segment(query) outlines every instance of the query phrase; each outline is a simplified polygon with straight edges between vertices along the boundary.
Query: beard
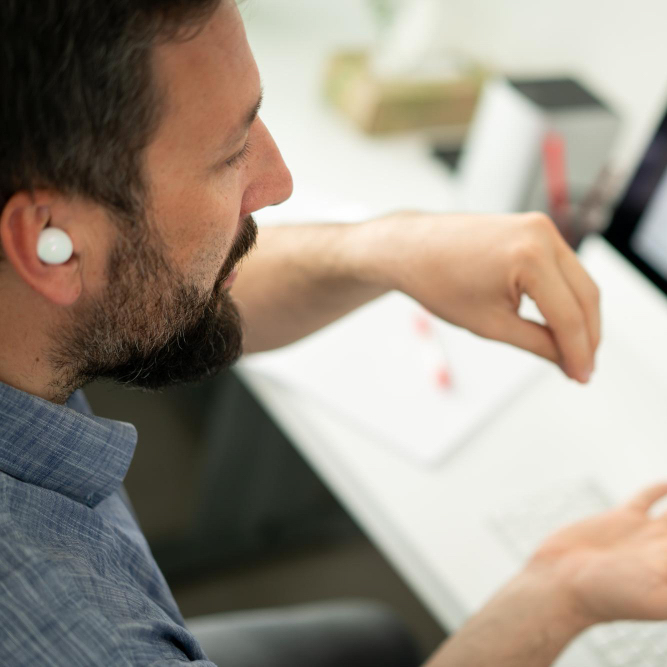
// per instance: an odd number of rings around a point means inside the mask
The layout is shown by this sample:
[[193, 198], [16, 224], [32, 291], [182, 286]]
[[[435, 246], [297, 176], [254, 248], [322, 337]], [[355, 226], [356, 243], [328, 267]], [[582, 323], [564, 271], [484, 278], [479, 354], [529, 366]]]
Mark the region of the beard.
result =
[[196, 382], [215, 375], [232, 365], [243, 354], [243, 331], [240, 312], [224, 285], [236, 266], [254, 247], [257, 237], [257, 227], [251, 215], [242, 220], [239, 232], [210, 292], [188, 283], [179, 270], [170, 265], [160, 240], [147, 228], [142, 234], [123, 234], [111, 252], [107, 267], [107, 286], [102, 295], [90, 298], [69, 313], [69, 319], [51, 338], [59, 342], [50, 350], [49, 359], [59, 378], [56, 389], [66, 397], [74, 390], [97, 379], [106, 379], [145, 390], [157, 390], [174, 385]]

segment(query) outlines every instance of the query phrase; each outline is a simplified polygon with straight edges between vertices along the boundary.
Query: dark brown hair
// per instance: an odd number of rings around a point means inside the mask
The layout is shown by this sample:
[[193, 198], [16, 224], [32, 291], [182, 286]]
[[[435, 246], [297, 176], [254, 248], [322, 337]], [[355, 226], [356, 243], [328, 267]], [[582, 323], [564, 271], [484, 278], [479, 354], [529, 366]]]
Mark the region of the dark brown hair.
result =
[[68, 196], [80, 195], [106, 207], [116, 218], [133, 222], [143, 218], [146, 188], [143, 177], [143, 155], [161, 119], [162, 97], [151, 67], [152, 47], [161, 40], [186, 39], [207, 22], [222, 0], [0, 0], [0, 212], [16, 191], [50, 187]]

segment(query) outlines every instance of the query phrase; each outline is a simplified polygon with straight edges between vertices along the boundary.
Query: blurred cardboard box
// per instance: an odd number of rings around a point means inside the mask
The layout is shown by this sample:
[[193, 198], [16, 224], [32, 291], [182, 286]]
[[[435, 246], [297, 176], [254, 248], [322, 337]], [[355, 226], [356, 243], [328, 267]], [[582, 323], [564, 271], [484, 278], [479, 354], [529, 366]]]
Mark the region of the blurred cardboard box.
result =
[[370, 134], [384, 134], [428, 128], [447, 127], [459, 129], [462, 137], [472, 119], [486, 73], [481, 67], [471, 67], [457, 76], [431, 81], [403, 79], [381, 80], [370, 71], [368, 53], [361, 51], [349, 51], [336, 53], [331, 59], [326, 77], [325, 93], [328, 100], [339, 109], [361, 129]]

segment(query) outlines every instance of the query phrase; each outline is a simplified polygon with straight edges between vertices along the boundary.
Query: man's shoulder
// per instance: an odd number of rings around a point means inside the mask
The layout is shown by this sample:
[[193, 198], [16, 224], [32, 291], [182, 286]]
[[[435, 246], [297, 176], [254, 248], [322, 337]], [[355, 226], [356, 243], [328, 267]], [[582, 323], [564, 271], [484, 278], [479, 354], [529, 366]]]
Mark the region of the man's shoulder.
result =
[[184, 649], [190, 639], [187, 630], [176, 625], [138, 617], [121, 619], [108, 615], [99, 599], [91, 598], [85, 591], [79, 590], [74, 579], [63, 575], [63, 569], [57, 567], [48, 569], [46, 576], [31, 577], [36, 573], [28, 568], [16, 574], [22, 585], [9, 587], [13, 594], [7, 595], [6, 580], [0, 583], [0, 663], [18, 667], [38, 665], [57, 667], [88, 667], [92, 665], [111, 665], [118, 666], [195, 664], [201, 667], [214, 667], [202, 656]]
[[123, 559], [128, 540], [118, 537], [117, 531], [95, 511], [56, 492], [34, 486], [0, 472], [0, 664], [25, 665], [162, 665], [183, 663], [209, 666], [193, 636], [161, 607], [136, 580], [132, 563]]
[[120, 581], [106, 570], [104, 564], [91, 562], [88, 554], [79, 552], [75, 542], [68, 550], [63, 544], [53, 545], [47, 540], [41, 545], [3, 513], [0, 526], [0, 664], [65, 666], [70, 667], [97, 665], [162, 665], [193, 664], [203, 667], [213, 667], [205, 660], [197, 643], [187, 630], [173, 621], [128, 581]]
[[9, 547], [4, 536], [0, 543], [0, 553], [13, 555], [13, 561], [3, 563], [0, 579], [0, 634], [5, 635], [0, 645], [0, 663], [21, 665], [36, 664], [72, 665], [111, 664], [133, 664], [122, 659], [122, 639], [114, 626], [76, 585], [76, 581], [62, 563], [50, 561], [48, 555], [24, 543], [19, 543]]

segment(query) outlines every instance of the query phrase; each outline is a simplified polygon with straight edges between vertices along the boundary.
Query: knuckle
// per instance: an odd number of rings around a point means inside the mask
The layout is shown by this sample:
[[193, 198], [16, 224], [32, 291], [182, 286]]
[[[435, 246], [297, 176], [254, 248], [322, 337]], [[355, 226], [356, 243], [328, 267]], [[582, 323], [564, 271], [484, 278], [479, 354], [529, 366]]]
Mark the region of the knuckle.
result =
[[531, 267], [535, 267], [542, 264], [545, 258], [545, 250], [543, 245], [535, 238], [524, 239], [524, 241], [516, 247], [516, 254], [521, 262]]
[[554, 223], [544, 213], [532, 212], [524, 215], [526, 225], [523, 229], [523, 233], [519, 235], [518, 242], [515, 246], [515, 252], [519, 259], [532, 266], [544, 264], [554, 253], [553, 231], [556, 229]]
[[527, 223], [536, 229], [542, 231], [552, 231], [556, 229], [555, 225], [551, 218], [546, 214], [540, 211], [532, 211], [525, 214]]

